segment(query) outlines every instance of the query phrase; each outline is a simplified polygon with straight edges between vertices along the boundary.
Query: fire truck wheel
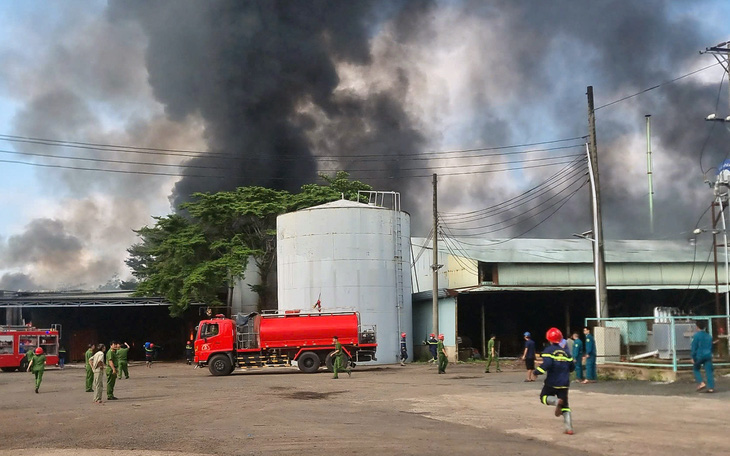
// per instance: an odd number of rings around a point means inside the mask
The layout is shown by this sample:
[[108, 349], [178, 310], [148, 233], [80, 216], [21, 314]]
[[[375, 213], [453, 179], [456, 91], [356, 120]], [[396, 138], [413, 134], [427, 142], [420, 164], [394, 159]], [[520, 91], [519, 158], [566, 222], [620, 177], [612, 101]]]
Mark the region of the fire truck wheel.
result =
[[[334, 352], [335, 351], [333, 351], [326, 356], [325, 360], [325, 364], [326, 368], [329, 372], [333, 372], [334, 356], [333, 357]], [[348, 366], [350, 359], [345, 354], [345, 361], [344, 366]], [[352, 367], [354, 367], [354, 364], [352, 364]]]
[[223, 355], [216, 355], [209, 363], [209, 370], [213, 376], [218, 376], [229, 375], [231, 372], [231, 364], [230, 360], [227, 356]]
[[303, 372], [308, 373], [313, 373], [318, 371], [321, 362], [319, 357], [316, 353], [312, 352], [305, 352], [299, 356], [297, 361], [299, 369]]

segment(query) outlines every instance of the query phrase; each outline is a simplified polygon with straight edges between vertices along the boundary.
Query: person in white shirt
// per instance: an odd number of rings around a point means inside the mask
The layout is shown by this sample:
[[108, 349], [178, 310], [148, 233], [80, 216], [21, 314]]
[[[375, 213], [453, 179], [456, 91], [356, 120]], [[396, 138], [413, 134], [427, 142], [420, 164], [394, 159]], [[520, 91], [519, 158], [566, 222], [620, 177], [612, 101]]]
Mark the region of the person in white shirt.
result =
[[98, 344], [97, 350], [91, 358], [89, 358], [89, 363], [94, 374], [94, 381], [93, 385], [94, 393], [94, 403], [102, 404], [102, 397], [104, 381], [105, 355], [104, 351], [106, 347], [102, 344]]

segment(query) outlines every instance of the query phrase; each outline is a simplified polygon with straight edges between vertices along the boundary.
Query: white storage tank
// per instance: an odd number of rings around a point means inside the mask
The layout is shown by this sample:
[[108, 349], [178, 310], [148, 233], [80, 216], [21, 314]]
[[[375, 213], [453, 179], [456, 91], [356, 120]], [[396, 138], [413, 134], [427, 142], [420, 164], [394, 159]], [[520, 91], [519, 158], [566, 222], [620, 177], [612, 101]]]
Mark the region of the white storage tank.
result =
[[399, 359], [401, 331], [407, 333], [409, 360], [412, 360], [412, 317], [409, 248], [410, 236], [410, 215], [399, 210], [399, 195], [391, 194], [398, 196], [393, 208], [345, 200], [341, 200], [282, 215], [277, 218], [277, 257], [278, 305], [280, 310], [315, 311], [314, 304], [321, 300], [321, 311], [354, 310], [360, 312], [360, 325], [376, 325], [378, 347], [376, 364], [396, 363]]

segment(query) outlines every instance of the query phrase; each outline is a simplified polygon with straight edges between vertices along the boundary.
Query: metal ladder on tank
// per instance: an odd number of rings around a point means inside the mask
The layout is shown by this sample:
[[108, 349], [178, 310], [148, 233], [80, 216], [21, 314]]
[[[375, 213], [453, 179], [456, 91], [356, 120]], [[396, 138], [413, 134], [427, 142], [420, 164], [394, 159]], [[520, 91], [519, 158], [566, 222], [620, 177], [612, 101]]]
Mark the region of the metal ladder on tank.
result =
[[396, 354], [396, 359], [399, 359], [400, 335], [402, 331], [401, 322], [401, 315], [403, 308], [403, 294], [404, 290], [403, 275], [403, 260], [402, 253], [403, 249], [402, 240], [402, 218], [399, 210], [394, 210], [393, 213], [395, 218], [394, 223], [394, 233], [395, 237], [394, 244], [395, 277], [396, 293], [396, 305], [398, 332], [396, 336], [398, 339]]

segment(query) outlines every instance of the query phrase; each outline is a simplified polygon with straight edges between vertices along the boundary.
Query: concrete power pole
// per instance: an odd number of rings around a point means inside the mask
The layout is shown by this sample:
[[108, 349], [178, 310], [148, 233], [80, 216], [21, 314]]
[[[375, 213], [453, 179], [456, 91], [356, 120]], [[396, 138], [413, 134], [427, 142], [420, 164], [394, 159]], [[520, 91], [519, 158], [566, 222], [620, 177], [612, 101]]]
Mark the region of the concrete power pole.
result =
[[438, 224], [437, 201], [437, 174], [433, 173], [433, 256], [432, 271], [433, 275], [432, 294], [432, 332], [438, 336], [439, 332], [438, 309], [438, 271], [441, 267], [438, 263]]
[[[589, 153], [595, 188], [595, 201], [592, 207], [593, 216], [596, 221], [594, 236], [594, 241], [598, 247], [594, 249], [596, 273], [597, 274], [599, 305], [600, 313], [596, 318], [607, 318], [609, 315], [608, 308], [605, 264], [604, 243], [602, 225], [601, 205], [596, 134], [594, 101], [593, 96], [593, 87], [588, 85], [587, 90], [589, 133]], [[603, 322], [599, 321], [599, 325], [603, 327]]]

